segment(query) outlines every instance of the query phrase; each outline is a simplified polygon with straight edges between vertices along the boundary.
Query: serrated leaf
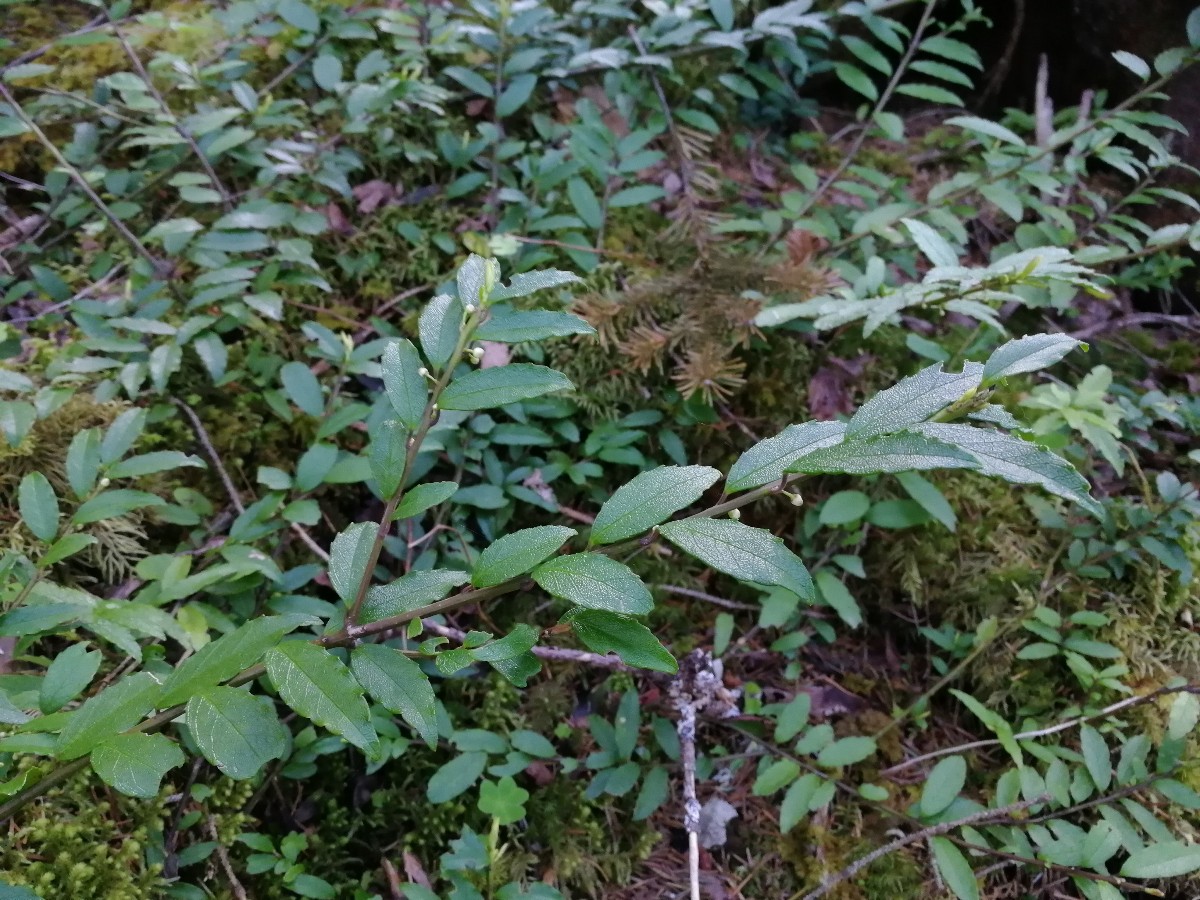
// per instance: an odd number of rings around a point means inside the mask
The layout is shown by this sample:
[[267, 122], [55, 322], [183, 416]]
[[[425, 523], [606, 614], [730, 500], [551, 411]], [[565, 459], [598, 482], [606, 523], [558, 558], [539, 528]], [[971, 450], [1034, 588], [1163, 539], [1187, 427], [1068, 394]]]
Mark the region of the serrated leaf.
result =
[[90, 493], [95, 485], [101, 463], [100, 451], [101, 437], [97, 428], [90, 428], [76, 434], [69, 446], [65, 464], [66, 474], [68, 483], [77, 498], [82, 499]]
[[398, 339], [388, 344], [384, 351], [381, 362], [382, 375], [387, 396], [400, 421], [410, 430], [416, 429], [421, 423], [429, 395], [429, 388], [425, 378], [419, 373], [422, 366], [416, 347], [407, 339]]
[[810, 602], [816, 597], [813, 581], [801, 560], [777, 537], [764, 529], [754, 528], [732, 519], [691, 518], [668, 523], [659, 528], [660, 534], [685, 552], [717, 570], [742, 580], [768, 586], [781, 586]]
[[34, 536], [45, 543], [53, 540], [58, 531], [58, 522], [60, 514], [58, 499], [48, 479], [40, 472], [31, 472], [22, 478], [18, 490], [18, 506], [22, 521]]
[[1108, 789], [1112, 781], [1112, 767], [1109, 750], [1103, 736], [1092, 726], [1085, 724], [1080, 728], [1080, 743], [1085, 765], [1090, 776], [1097, 789], [1102, 792]]
[[1066, 334], [1034, 334], [1010, 341], [1000, 346], [991, 354], [984, 367], [983, 384], [990, 384], [1009, 376], [1045, 369], [1061, 360], [1067, 353], [1082, 345], [1082, 342]]
[[73, 644], [56, 656], [47, 669], [41, 684], [38, 705], [43, 715], [55, 712], [80, 695], [88, 687], [100, 666], [102, 655], [99, 651], [89, 651], [87, 642]]
[[128, 452], [143, 432], [147, 417], [147, 410], [140, 408], [133, 408], [121, 413], [107, 428], [100, 446], [100, 460], [105, 464], [111, 464]]
[[559, 371], [543, 366], [524, 363], [519, 363], [472, 371], [451, 381], [441, 396], [439, 403], [442, 409], [468, 411], [498, 407], [557, 391], [573, 389], [573, 383]]
[[952, 246], [932, 228], [924, 223], [909, 218], [905, 218], [900, 221], [905, 225], [920, 250], [935, 267], [954, 267], [958, 265], [959, 261], [958, 255]]
[[674, 513], [692, 504], [722, 476], [715, 468], [703, 466], [664, 466], [641, 474], [619, 489], [603, 504], [594, 521], [590, 538], [591, 544], [608, 544], [637, 535], [663, 522]]
[[929, 842], [937, 869], [946, 885], [953, 891], [958, 900], [979, 900], [980, 894], [978, 883], [970, 863], [960, 850], [949, 839], [942, 837], [932, 837]]
[[330, 651], [303, 641], [291, 641], [267, 651], [264, 657], [266, 670], [281, 698], [295, 711], [360, 748], [370, 757], [378, 750], [378, 739], [370, 720], [369, 710], [361, 687], [347, 668]]
[[166, 501], [156, 495], [143, 491], [124, 489], [102, 491], [78, 507], [71, 520], [74, 525], [82, 525], [123, 516], [135, 510], [149, 507], [166, 506]]
[[569, 539], [578, 533], [575, 529], [562, 526], [540, 526], [521, 530], [499, 538], [484, 550], [472, 571], [472, 584], [477, 587], [491, 587], [530, 571], [560, 549]]
[[[372, 475], [382, 496], [390, 498], [399, 490], [404, 474], [408, 451], [409, 432], [401, 422], [389, 419], [383, 422], [374, 433], [369, 449], [369, 463]], [[392, 518], [402, 518], [398, 514]]]
[[367, 623], [413, 611], [442, 599], [454, 588], [470, 581], [468, 573], [456, 570], [440, 569], [436, 570], [411, 572], [386, 585], [375, 585], [369, 589], [361, 613], [360, 622]]
[[159, 703], [164, 708], [184, 702], [199, 690], [226, 681], [259, 661], [267, 649], [275, 646], [282, 637], [299, 627], [317, 622], [312, 616], [300, 614], [255, 618], [229, 633], [206, 645], [179, 665], [166, 679]]
[[1071, 501], [1098, 518], [1103, 514], [1100, 506], [1089, 494], [1089, 483], [1065, 460], [1053, 453], [1027, 441], [987, 429], [952, 423], [929, 423], [918, 427], [923, 433], [967, 451], [977, 460], [980, 474], [998, 477], [1013, 483], [1038, 485], [1050, 493]]
[[630, 568], [599, 553], [580, 553], [556, 557], [533, 569], [532, 576], [536, 583], [549, 593], [581, 607], [622, 614], [645, 615], [653, 609], [653, 600], [646, 586]]
[[1007, 142], [1019, 147], [1025, 147], [1025, 142], [1021, 137], [1006, 127], [992, 121], [972, 116], [958, 116], [947, 119], [944, 124], [955, 126], [980, 134]]
[[542, 290], [583, 281], [577, 275], [561, 270], [551, 269], [514, 275], [507, 286], [498, 286], [493, 290], [490, 298], [492, 302], [523, 297]]
[[288, 752], [290, 741], [288, 731], [279, 720], [269, 698], [252, 695], [246, 691], [228, 687], [213, 686], [200, 691], [188, 701], [186, 709], [188, 730], [204, 758], [229, 777], [238, 780], [254, 777], [270, 760], [281, 758]]
[[177, 744], [160, 734], [133, 733], [115, 736], [96, 747], [91, 754], [91, 767], [102, 780], [123, 794], [141, 798], [153, 798], [158, 794], [163, 776], [171, 769], [183, 765], [185, 758]]
[[488, 753], [475, 751], [461, 754], [443, 765], [431, 776], [427, 784], [426, 795], [429, 802], [436, 804], [448, 802], [463, 793], [478, 781], [487, 765]]
[[153, 709], [163, 687], [150, 673], [141, 672], [126, 677], [92, 697], [70, 714], [58, 739], [56, 755], [59, 759], [70, 760], [85, 755], [99, 744], [139, 723], [144, 715]]
[[679, 669], [675, 660], [647, 627], [633, 618], [601, 610], [581, 609], [572, 612], [565, 620], [586, 647], [591, 651], [602, 654], [614, 653], [626, 664], [632, 667], [673, 674]]
[[944, 373], [940, 363], [925, 369], [880, 392], [862, 405], [851, 419], [846, 428], [846, 440], [861, 439], [897, 432], [926, 421], [980, 385], [984, 366], [968, 362], [961, 373]]
[[351, 657], [351, 670], [359, 682], [377, 702], [392, 713], [400, 715], [432, 749], [437, 745], [437, 708], [433, 688], [428, 676], [421, 670], [420, 666], [398, 650], [377, 644], [364, 644], [353, 651]]
[[595, 329], [580, 317], [569, 313], [544, 310], [516, 310], [506, 306], [496, 306], [491, 311], [490, 318], [475, 331], [475, 337], [480, 340], [507, 343], [517, 343], [541, 341], [549, 338], [576, 335], [595, 335]]
[[1142, 850], [1131, 853], [1120, 870], [1120, 875], [1127, 878], [1173, 878], [1188, 874], [1200, 869], [1200, 845], [1184, 843], [1180, 840], [1163, 843], [1156, 843]]
[[862, 440], [846, 440], [839, 444], [817, 450], [802, 457], [787, 468], [789, 472], [862, 474], [887, 473], [945, 468], [978, 469], [980, 464], [974, 455], [945, 442], [914, 432], [900, 432]]
[[353, 601], [361, 581], [371, 576], [367, 571], [374, 544], [379, 532], [379, 524], [374, 522], [362, 522], [353, 524], [337, 535], [331, 545], [328, 567], [329, 581], [339, 596], [348, 603]]
[[465, 314], [463, 304], [458, 298], [450, 295], [439, 295], [430, 300], [421, 314], [418, 323], [418, 332], [422, 350], [432, 366], [439, 369], [445, 365], [453, 354], [458, 343]]
[[946, 809], [956, 800], [966, 781], [967, 767], [965, 757], [954, 755], [941, 760], [933, 767], [922, 789], [920, 800], [920, 812], [923, 817], [932, 818]]
[[789, 466], [808, 453], [841, 443], [847, 427], [841, 422], [809, 422], [789, 426], [777, 436], [763, 440], [743, 453], [729, 471], [726, 482], [726, 491], [730, 493], [739, 492], [781, 479]]
[[139, 477], [184, 467], [205, 468], [205, 463], [199, 457], [178, 451], [155, 451], [124, 459], [109, 467], [107, 474], [112, 478], [122, 478]]
[[451, 498], [460, 487], [456, 482], [430, 482], [414, 486], [406, 491], [393, 517], [394, 520], [406, 519], [420, 514], [433, 507], [445, 502]]

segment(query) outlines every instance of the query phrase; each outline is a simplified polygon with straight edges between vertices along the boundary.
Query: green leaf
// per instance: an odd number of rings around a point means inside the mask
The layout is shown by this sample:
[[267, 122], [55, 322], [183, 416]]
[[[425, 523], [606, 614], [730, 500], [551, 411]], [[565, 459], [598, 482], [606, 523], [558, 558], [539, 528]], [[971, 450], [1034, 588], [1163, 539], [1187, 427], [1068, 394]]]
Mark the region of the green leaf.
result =
[[557, 391], [573, 389], [574, 385], [562, 373], [544, 366], [521, 363], [468, 372], [450, 382], [439, 400], [442, 409], [468, 411], [498, 407]]
[[472, 252], [456, 272], [456, 285], [459, 300], [464, 304], [470, 304], [477, 307], [488, 298], [488, 283], [494, 284], [498, 282], [500, 273], [498, 260], [487, 259]]
[[587, 648], [599, 654], [615, 653], [628, 666], [673, 674], [679, 669], [676, 661], [647, 627], [633, 618], [600, 610], [581, 609], [573, 611], [564, 619]]
[[382, 375], [387, 396], [400, 421], [410, 430], [415, 430], [421, 423], [429, 395], [429, 388], [425, 378], [420, 373], [422, 366], [416, 347], [407, 339], [398, 339], [388, 344], [384, 351], [381, 362]]
[[834, 68], [838, 78], [845, 85], [873, 102], [878, 100], [879, 93], [871, 78], [859, 68], [849, 63], [840, 62], [835, 64]]
[[115, 736], [95, 748], [90, 757], [91, 767], [102, 780], [121, 793], [138, 798], [153, 798], [158, 794], [163, 776], [170, 770], [185, 763], [184, 754], [176, 744], [161, 734], [132, 733]]
[[72, 524], [83, 525], [107, 519], [116, 518], [138, 509], [166, 505], [166, 501], [156, 495], [142, 491], [126, 489], [116, 489], [102, 492], [79, 506], [72, 517]]
[[478, 95], [487, 98], [493, 98], [494, 92], [494, 87], [487, 79], [474, 70], [459, 66], [450, 66], [443, 69], [443, 73]]
[[445, 597], [451, 589], [469, 582], [469, 573], [456, 570], [441, 569], [437, 570], [411, 572], [388, 584], [373, 586], [368, 592], [360, 618], [363, 623], [372, 622], [420, 609]]
[[97, 542], [97, 538], [89, 534], [74, 533], [65, 535], [50, 546], [38, 561], [38, 566], [44, 569], [71, 556], [87, 547]]
[[420, 343], [426, 357], [434, 367], [440, 369], [449, 361], [458, 343], [465, 315], [463, 303], [456, 297], [449, 295], [438, 295], [428, 302], [419, 319], [418, 330]]
[[533, 757], [541, 759], [551, 759], [557, 756], [557, 752], [553, 744], [546, 738], [538, 732], [523, 729], [512, 732], [509, 737], [514, 749]]
[[580, 283], [581, 279], [575, 274], [561, 270], [552, 269], [518, 274], [512, 277], [508, 286], [498, 286], [493, 290], [490, 298], [492, 302], [523, 297], [539, 291], [572, 283]]
[[206, 645], [182, 662], [165, 680], [160, 703], [163, 708], [185, 702], [201, 689], [226, 681], [259, 661], [266, 651], [277, 644], [283, 636], [300, 627], [317, 621], [311, 616], [300, 614], [269, 616], [252, 619], [231, 632]]
[[796, 826], [811, 809], [812, 802], [822, 779], [816, 773], [806, 773], [791, 784], [780, 806], [780, 833], [786, 834]]
[[954, 249], [946, 240], [931, 227], [917, 220], [905, 218], [900, 221], [905, 225], [920, 250], [935, 267], [956, 267], [959, 263], [958, 253]]
[[965, 758], [958, 755], [943, 758], [933, 767], [922, 789], [920, 800], [920, 812], [923, 817], [932, 818], [946, 809], [955, 801], [966, 782], [967, 766]]
[[313, 79], [318, 86], [327, 91], [335, 91], [342, 81], [343, 69], [341, 61], [331, 53], [321, 53], [314, 61], [312, 67]]
[[1080, 341], [1066, 334], [1036, 334], [1007, 342], [992, 352], [984, 367], [982, 382], [986, 385], [1011, 376], [1045, 369], [1061, 360], [1066, 354], [1084, 344]]
[[318, 16], [309, 5], [301, 0], [280, 0], [278, 13], [286, 22], [294, 27], [307, 32], [317, 32], [320, 28], [320, 21]]
[[641, 474], [627, 484], [621, 487], [603, 504], [594, 521], [590, 538], [591, 544], [610, 544], [639, 534], [664, 521], [674, 513], [692, 504], [722, 476], [718, 470], [704, 466], [664, 466]]
[[474, 336], [480, 340], [508, 343], [536, 342], [549, 338], [583, 334], [594, 335], [595, 329], [583, 319], [570, 313], [541, 310], [515, 310], [507, 306], [497, 306], [492, 308], [489, 319], [477, 329]]
[[1094, 727], [1084, 724], [1080, 730], [1080, 743], [1085, 765], [1090, 776], [1097, 789], [1102, 792], [1108, 789], [1112, 781], [1112, 768], [1109, 749], [1104, 739]]
[[942, 468], [978, 468], [980, 464], [974, 455], [943, 441], [915, 432], [900, 432], [862, 440], [846, 440], [842, 443], [815, 451], [803, 457], [789, 466], [788, 471], [807, 473], [873, 474]]
[[708, 5], [710, 13], [718, 26], [723, 32], [728, 32], [732, 30], [735, 20], [734, 8], [732, 0], [708, 0]]
[[594, 192], [584, 179], [577, 177], [572, 177], [567, 184], [567, 194], [576, 212], [586, 225], [593, 230], [598, 230], [604, 222], [604, 212]]
[[510, 116], [519, 110], [529, 99], [537, 84], [537, 76], [531, 73], [524, 73], [514, 77], [501, 93], [496, 102], [495, 111], [497, 116], [503, 118]]
[[58, 740], [56, 755], [59, 759], [70, 760], [83, 756], [99, 744], [139, 723], [144, 715], [153, 709], [161, 691], [161, 685], [151, 674], [143, 672], [127, 676], [89, 699], [69, 716]]
[[653, 600], [647, 588], [633, 571], [621, 563], [597, 553], [580, 553], [560, 556], [543, 563], [533, 570], [532, 577], [538, 585], [552, 595], [566, 600], [580, 607], [624, 614], [645, 615], [653, 609]]
[[57, 497], [48, 479], [40, 472], [31, 472], [20, 481], [18, 492], [18, 505], [21, 518], [28, 529], [35, 537], [44, 542], [49, 542], [57, 535], [60, 512]]
[[730, 519], [690, 518], [664, 524], [658, 531], [673, 544], [711, 567], [741, 580], [763, 585], [782, 587], [809, 601], [816, 597], [813, 582], [803, 563], [778, 537], [763, 529], [754, 528]]
[[862, 736], [853, 736], [837, 740], [823, 748], [817, 756], [817, 763], [822, 766], [831, 768], [842, 767], [860, 762], [874, 754], [877, 748], [873, 738]]
[[789, 785], [800, 775], [801, 769], [798, 763], [789, 759], [778, 759], [771, 763], [757, 778], [753, 785], [752, 792], [754, 796], [766, 796], [776, 792]]
[[853, 490], [839, 491], [832, 495], [822, 504], [818, 519], [821, 525], [843, 525], [859, 521], [865, 516], [871, 507], [871, 499], [861, 491]]
[[995, 733], [1001, 745], [1012, 758], [1018, 767], [1023, 766], [1023, 757], [1022, 752], [1014, 737], [1012, 727], [999, 715], [986, 707], [971, 695], [956, 689], [950, 689], [950, 693], [958, 699], [987, 727]]
[[483, 551], [472, 572], [472, 584], [477, 587], [491, 587], [530, 571], [560, 549], [569, 539], [578, 533], [575, 529], [562, 526], [540, 526], [521, 530], [499, 538]]
[[952, 532], [956, 530], [957, 520], [955, 512], [939, 489], [921, 475], [911, 472], [896, 474], [897, 480], [912, 499], [918, 503], [922, 509]]
[[815, 582], [821, 601], [836, 611], [841, 619], [854, 629], [863, 623], [861, 610], [856, 600], [840, 579], [827, 569], [820, 569], [815, 576]]
[[979, 900], [980, 894], [977, 880], [970, 863], [960, 850], [949, 839], [942, 837], [932, 837], [930, 843], [936, 867], [943, 880], [959, 900]]
[[[13, 886], [4, 882], [0, 882], [0, 900], [43, 900], [42, 896], [23, 886]], [[27, 770], [24, 776], [28, 776], [32, 773]], [[7, 796], [7, 794], [0, 794], [0, 796]], [[2, 126], [2, 121], [0, 121], [0, 126]], [[1, 131], [0, 136], [4, 136]]]
[[[398, 421], [389, 419], [384, 421], [373, 435], [369, 452], [369, 463], [372, 476], [375, 480], [381, 495], [387, 498], [393, 497], [401, 485], [407, 461], [409, 433], [403, 424]], [[398, 514], [392, 518], [402, 518]]]
[[155, 451], [121, 460], [110, 467], [107, 474], [112, 478], [122, 478], [139, 477], [184, 467], [205, 468], [205, 464], [199, 457], [178, 451]]
[[328, 568], [330, 583], [341, 598], [349, 604], [354, 600], [360, 583], [364, 578], [369, 578], [370, 574], [367, 570], [374, 545], [379, 532], [379, 524], [372, 522], [360, 522], [350, 526], [337, 536], [331, 544]]
[[957, 94], [941, 86], [923, 83], [907, 83], [901, 85], [896, 89], [897, 93], [909, 96], [936, 104], [960, 107], [964, 105], [962, 98]]
[[488, 761], [488, 753], [480, 751], [463, 753], [441, 766], [430, 778], [427, 784], [426, 795], [429, 802], [436, 804], [445, 803], [460, 795], [472, 786], [483, 773]]
[[40, 689], [38, 705], [43, 714], [53, 713], [81, 694], [91, 682], [100, 666], [102, 655], [99, 651], [89, 651], [87, 642], [73, 644], [56, 656], [47, 669]]
[[103, 464], [111, 464], [120, 458], [131, 449], [144, 430], [147, 417], [146, 409], [134, 408], [122, 413], [110, 424], [106, 431], [100, 447], [100, 458]]
[[643, 206], [666, 196], [666, 192], [661, 186], [652, 184], [638, 184], [615, 192], [609, 197], [608, 205], [609, 209]]
[[377, 702], [392, 713], [400, 715], [432, 749], [436, 747], [438, 734], [436, 700], [431, 682], [419, 665], [398, 650], [378, 644], [364, 644], [353, 651], [351, 657], [351, 670], [360, 683]]
[[1141, 80], [1145, 81], [1152, 74], [1149, 64], [1139, 56], [1124, 50], [1119, 50], [1112, 53], [1113, 58], [1121, 65], [1130, 71]]
[[1189, 692], [1182, 692], [1175, 697], [1169, 712], [1167, 735], [1169, 740], [1181, 740], [1191, 734], [1200, 719], [1200, 698]]
[[346, 666], [327, 650], [305, 641], [290, 641], [267, 651], [264, 657], [266, 670], [281, 698], [295, 711], [360, 748], [371, 758], [378, 749], [378, 739], [370, 720], [369, 710], [361, 687]]
[[980, 386], [984, 366], [977, 363], [966, 363], [962, 373], [948, 373], [943, 371], [940, 363], [903, 379], [893, 386], [880, 392], [864, 403], [851, 419], [846, 428], [846, 440], [862, 439], [900, 431], [927, 420]]
[[230, 687], [212, 686], [193, 696], [187, 703], [186, 712], [188, 730], [204, 758], [230, 778], [241, 780], [253, 777], [271, 760], [283, 757], [289, 750], [290, 734], [276, 716], [274, 705], [269, 698], [252, 695], [246, 691]]
[[525, 804], [530, 798], [529, 792], [518, 786], [512, 776], [505, 776], [497, 782], [486, 780], [481, 784], [478, 806], [481, 811], [499, 821], [499, 825], [509, 825], [517, 822], [526, 816]]
[[460, 487], [456, 482], [431, 482], [414, 486], [407, 491], [399, 504], [393, 517], [396, 520], [406, 519], [417, 515], [450, 499]]
[[76, 434], [69, 446], [65, 466], [68, 483], [77, 498], [82, 499], [90, 494], [95, 485], [101, 463], [100, 453], [101, 439], [98, 429], [90, 428]]
[[1156, 843], [1142, 850], [1131, 853], [1120, 870], [1120, 875], [1127, 878], [1172, 878], [1189, 874], [1200, 868], [1200, 845], [1184, 843], [1182, 840], [1162, 843]]
[[972, 116], [958, 116], [947, 119], [943, 124], [959, 127], [980, 134], [1007, 142], [1019, 147], [1025, 147], [1025, 142], [1021, 137], [1009, 129], [997, 123], [984, 119]]
[[840, 443], [845, 433], [845, 424], [838, 422], [810, 422], [802, 424], [789, 426], [777, 436], [761, 441], [743, 453], [729, 471], [726, 482], [726, 491], [731, 494], [780, 480], [789, 466], [808, 453]]
[[285, 391], [290, 399], [297, 407], [310, 416], [319, 417], [325, 413], [325, 397], [319, 381], [308, 365], [296, 361], [285, 364], [280, 370], [280, 377]]
[[670, 786], [668, 770], [662, 766], [654, 766], [644, 776], [642, 786], [638, 794], [633, 814], [633, 821], [643, 821], [648, 818], [668, 800]]
[[970, 453], [978, 461], [980, 474], [998, 477], [1013, 483], [1038, 485], [1050, 493], [1073, 502], [1088, 512], [1098, 517], [1103, 516], [1100, 506], [1089, 494], [1089, 483], [1065, 460], [1053, 453], [1027, 441], [991, 430], [960, 424], [929, 423], [919, 426], [921, 432]]
[[802, 730], [807, 723], [811, 709], [811, 695], [805, 692], [800, 692], [781, 710], [777, 718], [774, 737], [777, 744], [787, 744]]

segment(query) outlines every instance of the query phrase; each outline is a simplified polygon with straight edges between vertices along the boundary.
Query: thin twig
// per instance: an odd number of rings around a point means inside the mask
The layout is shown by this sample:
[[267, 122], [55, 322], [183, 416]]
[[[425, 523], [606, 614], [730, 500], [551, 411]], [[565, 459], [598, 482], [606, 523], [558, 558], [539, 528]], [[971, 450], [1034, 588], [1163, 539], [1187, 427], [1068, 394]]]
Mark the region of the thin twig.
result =
[[158, 276], [162, 275], [162, 262], [155, 258], [141, 242], [104, 202], [75, 166], [71, 164], [35, 121], [21, 107], [7, 86], [0, 80], [0, 98], [10, 105], [15, 114], [49, 152], [68, 176], [84, 193], [98, 210], [139, 255], [150, 264], [152, 273]]
[[760, 608], [752, 605], [729, 600], [696, 590], [664, 584], [659, 584], [654, 587], [665, 592], [700, 600], [729, 609], [753, 611]]
[[[549, 661], [570, 663], [619, 671], [634, 671], [617, 657], [559, 647], [534, 646], [530, 651], [534, 656]], [[435, 635], [446, 637], [461, 643], [466, 637], [466, 633], [458, 629], [433, 622], [423, 621], [424, 629]]]
[[228, 212], [232, 207], [232, 200], [229, 192], [220, 180], [208, 157], [201, 149], [191, 133], [174, 114], [162, 93], [157, 88], [143, 63], [116, 23], [111, 21], [114, 35], [145, 85], [160, 107], [173, 128], [188, 145], [199, 161], [214, 188], [221, 197], [223, 205]]
[[880, 847], [861, 857], [823, 882], [821, 886], [803, 896], [802, 900], [815, 900], [828, 894], [838, 885], [850, 879], [879, 859], [913, 843], [923, 842], [933, 837], [944, 835], [961, 827], [988, 823], [993, 820], [1010, 818], [1013, 814], [1042, 803], [1049, 799], [1048, 795], [1020, 801], [1004, 807], [982, 810], [957, 820], [937, 824], [909, 834]]
[[171, 401], [182, 411], [192, 427], [194, 434], [212, 463], [222, 483], [231, 502], [240, 514], [245, 512], [245, 507], [237, 489], [224, 466], [218, 453], [209, 436], [205, 427], [193, 409], [185, 402], [178, 398], [170, 397]]
[[229, 883], [230, 889], [236, 900], [248, 900], [248, 896], [244, 888], [238, 879], [227, 852], [221, 841], [214, 816], [209, 816], [207, 820], [208, 831], [216, 846], [214, 851]]

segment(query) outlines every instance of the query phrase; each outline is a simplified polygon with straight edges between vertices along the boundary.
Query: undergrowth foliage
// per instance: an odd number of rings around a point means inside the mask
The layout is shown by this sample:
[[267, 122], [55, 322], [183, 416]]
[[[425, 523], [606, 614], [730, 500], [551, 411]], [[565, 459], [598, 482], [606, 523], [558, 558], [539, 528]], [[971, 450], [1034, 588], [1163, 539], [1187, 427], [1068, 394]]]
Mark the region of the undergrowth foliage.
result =
[[[254, 824], [250, 809], [281, 780], [308, 787], [352, 771], [416, 821], [426, 872], [385, 872], [390, 891], [421, 900], [606, 894], [653, 838], [632, 832], [628, 856], [598, 862], [609, 821], [666, 818], [719, 847], [734, 799], [769, 805], [772, 833], [811, 899], [837, 891], [887, 857], [969, 900], [999, 874], [1108, 900], [1200, 871], [1195, 835], [1197, 687], [1159, 661], [1159, 643], [1200, 665], [1190, 618], [1200, 502], [1175, 445], [1200, 433], [1200, 404], [1183, 394], [1124, 385], [1106, 357], [1075, 378], [1089, 330], [1073, 321], [1081, 295], [1105, 303], [1122, 290], [1173, 292], [1200, 240], [1194, 197], [1167, 184], [1177, 123], [1155, 108], [1171, 78], [1197, 61], [1200, 12], [1189, 21], [1188, 44], [1147, 60], [1116, 54], [1137, 81], [1128, 97], [987, 119], [962, 112], [984, 63], [965, 37], [986, 18], [973, 0], [753, 4], [724, 0], [556, 5], [522, 0], [395, 4], [248, 0], [143, 13], [114, 2], [53, 44], [7, 55], [0, 71], [4, 230], [0, 232], [0, 443], [0, 820], [13, 821], [0, 895], [24, 898], [109, 883], [194, 900], [209, 878], [253, 877], [272, 896], [375, 898], [378, 881], [336, 858], [329, 835], [294, 820]], [[887, 624], [867, 585], [890, 579], [916, 599], [934, 683], [906, 707], [837, 725], [800, 684], [804, 647]], [[578, 690], [546, 677], [562, 662], [610, 674], [616, 715], [589, 707], [585, 728], [562, 696], [537, 726], [512, 697]], [[1010, 566], [988, 575], [999, 602], [925, 607], [926, 586], [959, 567], [959, 552]], [[872, 388], [816, 402], [821, 371], [795, 373], [819, 337]], [[821, 835], [840, 813], [900, 826], [860, 852], [825, 857]], [[785, 685], [725, 684], [720, 666], [756, 633]], [[834, 138], [788, 124], [823, 114], [813, 95], [834, 79], [860, 103]], [[774, 362], [771, 435], [737, 414], [760, 357]], [[949, 687], [965, 721], [990, 738], [930, 742], [934, 695]], [[726, 606], [708, 634], [658, 597], [671, 592]], [[71, 862], [71, 840], [109, 841], [131, 808], [138, 825], [122, 848]], [[47, 818], [80, 790], [104, 797], [76, 832]], [[929, 139], [910, 132], [912, 102], [950, 107]], [[61, 54], [91, 50], [96, 70], [65, 80]], [[1167, 225], [1135, 219], [1133, 208], [1168, 204]], [[546, 805], [572, 821], [521, 830]], [[722, 575], [749, 604], [701, 591]], [[714, 453], [709, 426], [745, 437]], [[392, 827], [355, 803], [338, 814]], [[934, 143], [936, 180], [914, 162]], [[753, 189], [729, 188], [745, 159]]]

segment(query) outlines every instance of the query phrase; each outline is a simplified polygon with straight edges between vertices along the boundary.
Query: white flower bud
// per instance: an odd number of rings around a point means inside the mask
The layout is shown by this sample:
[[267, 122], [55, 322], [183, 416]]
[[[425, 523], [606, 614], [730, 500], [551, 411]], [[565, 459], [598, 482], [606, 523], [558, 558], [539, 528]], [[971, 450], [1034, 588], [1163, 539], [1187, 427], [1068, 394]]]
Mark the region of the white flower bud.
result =
[[428, 369], [424, 367], [420, 367], [418, 370], [418, 375], [423, 378], [426, 378], [430, 376], [430, 373]]
[[736, 508], [729, 511], [728, 516], [731, 519], [735, 520], [740, 520], [741, 516], [740, 509]]
[[465, 304], [464, 311], [469, 315], [474, 313], [477, 311], [477, 307], [473, 304]]
[[99, 487], [103, 489], [108, 488], [111, 484], [111, 479], [107, 477], [102, 477], [99, 481]]

